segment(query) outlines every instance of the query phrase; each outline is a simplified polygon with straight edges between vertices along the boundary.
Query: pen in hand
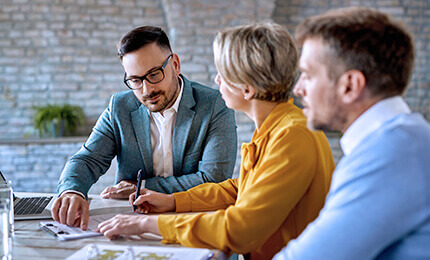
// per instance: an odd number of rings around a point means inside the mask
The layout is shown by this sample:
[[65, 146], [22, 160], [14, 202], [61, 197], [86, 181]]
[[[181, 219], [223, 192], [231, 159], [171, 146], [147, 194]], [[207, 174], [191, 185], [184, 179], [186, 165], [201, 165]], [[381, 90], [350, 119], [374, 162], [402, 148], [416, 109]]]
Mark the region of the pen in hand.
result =
[[[142, 175], [142, 171], [141, 168], [138, 172], [137, 177], [137, 184], [136, 188], [135, 201], [136, 201], [140, 194], [140, 193], [142, 178], [141, 173]], [[133, 211], [135, 212], [137, 208], [137, 206], [135, 205], [133, 205]]]

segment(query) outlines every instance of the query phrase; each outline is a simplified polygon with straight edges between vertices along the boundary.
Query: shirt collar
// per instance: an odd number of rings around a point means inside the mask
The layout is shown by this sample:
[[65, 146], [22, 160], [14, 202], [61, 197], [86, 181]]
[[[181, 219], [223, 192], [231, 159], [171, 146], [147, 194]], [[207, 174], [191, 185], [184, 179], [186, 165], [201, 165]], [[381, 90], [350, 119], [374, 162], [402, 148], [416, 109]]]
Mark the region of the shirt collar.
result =
[[371, 107], [355, 120], [352, 124], [347, 130], [341, 139], [340, 143], [342, 150], [345, 155], [349, 155], [353, 149], [359, 145], [363, 140], [378, 129], [379, 129], [381, 125], [398, 115], [403, 114], [411, 113], [410, 109], [402, 97], [398, 96], [385, 99], [378, 102]]
[[[184, 83], [183, 84], [183, 80], [179, 75], [180, 88], [180, 92], [175, 102], [174, 103], [170, 108], [165, 110], [164, 112], [171, 111], [173, 110], [174, 111], [177, 113], [182, 96], [183, 91], [183, 87]], [[150, 116], [162, 116], [160, 112], [151, 112], [148, 110], [147, 110]]]

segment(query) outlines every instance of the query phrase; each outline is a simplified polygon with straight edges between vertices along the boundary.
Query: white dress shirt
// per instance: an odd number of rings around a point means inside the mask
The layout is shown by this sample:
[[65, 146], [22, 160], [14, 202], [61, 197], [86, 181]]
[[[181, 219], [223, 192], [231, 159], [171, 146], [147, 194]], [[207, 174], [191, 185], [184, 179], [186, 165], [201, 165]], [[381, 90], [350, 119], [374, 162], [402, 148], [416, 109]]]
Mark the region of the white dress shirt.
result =
[[172, 139], [174, 126], [176, 119], [178, 108], [182, 97], [183, 87], [183, 81], [179, 76], [180, 84], [180, 92], [176, 100], [172, 106], [168, 109], [164, 110], [162, 115], [160, 112], [152, 112], [148, 111], [150, 118], [151, 123], [150, 126], [151, 144], [153, 159], [153, 175], [159, 177], [167, 177], [173, 175], [173, 170]]

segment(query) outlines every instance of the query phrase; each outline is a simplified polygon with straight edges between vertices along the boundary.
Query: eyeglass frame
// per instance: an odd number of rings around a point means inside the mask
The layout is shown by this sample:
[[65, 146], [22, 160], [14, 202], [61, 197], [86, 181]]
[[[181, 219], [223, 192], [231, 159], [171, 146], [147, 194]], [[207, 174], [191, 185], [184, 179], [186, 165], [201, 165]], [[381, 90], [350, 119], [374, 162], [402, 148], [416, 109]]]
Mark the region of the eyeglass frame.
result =
[[[139, 77], [140, 76], [136, 76], [131, 78], [126, 79], [127, 74], [125, 71], [124, 76], [123, 82], [129, 89], [134, 90], [138, 90], [142, 88], [143, 88], [143, 81], [145, 80], [150, 83], [153, 84], [159, 83], [165, 79], [165, 75], [164, 70], [170, 60], [173, 55], [173, 53], [171, 53], [167, 58], [165, 62], [159, 67], [152, 70], [148, 72], [144, 75]], [[153, 73], [158, 70], [160, 70], [163, 76], [161, 80], [155, 82], [151, 82], [147, 77], [149, 74]], [[141, 81], [142, 82], [140, 87], [138, 88], [133, 88], [126, 82], [132, 79], [140, 79]]]

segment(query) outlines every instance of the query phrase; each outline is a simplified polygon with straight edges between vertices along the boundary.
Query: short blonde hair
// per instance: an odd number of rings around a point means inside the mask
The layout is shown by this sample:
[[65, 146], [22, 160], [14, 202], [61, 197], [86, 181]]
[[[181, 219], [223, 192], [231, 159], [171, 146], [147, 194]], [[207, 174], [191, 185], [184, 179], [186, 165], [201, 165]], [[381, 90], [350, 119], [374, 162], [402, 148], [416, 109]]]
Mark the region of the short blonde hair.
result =
[[298, 50], [291, 35], [286, 28], [278, 24], [272, 23], [260, 23], [229, 28], [219, 31], [216, 36], [213, 44], [215, 65], [220, 74], [229, 85], [251, 85], [257, 90], [253, 98], [267, 101], [280, 102], [288, 100], [292, 88], [298, 73]]

